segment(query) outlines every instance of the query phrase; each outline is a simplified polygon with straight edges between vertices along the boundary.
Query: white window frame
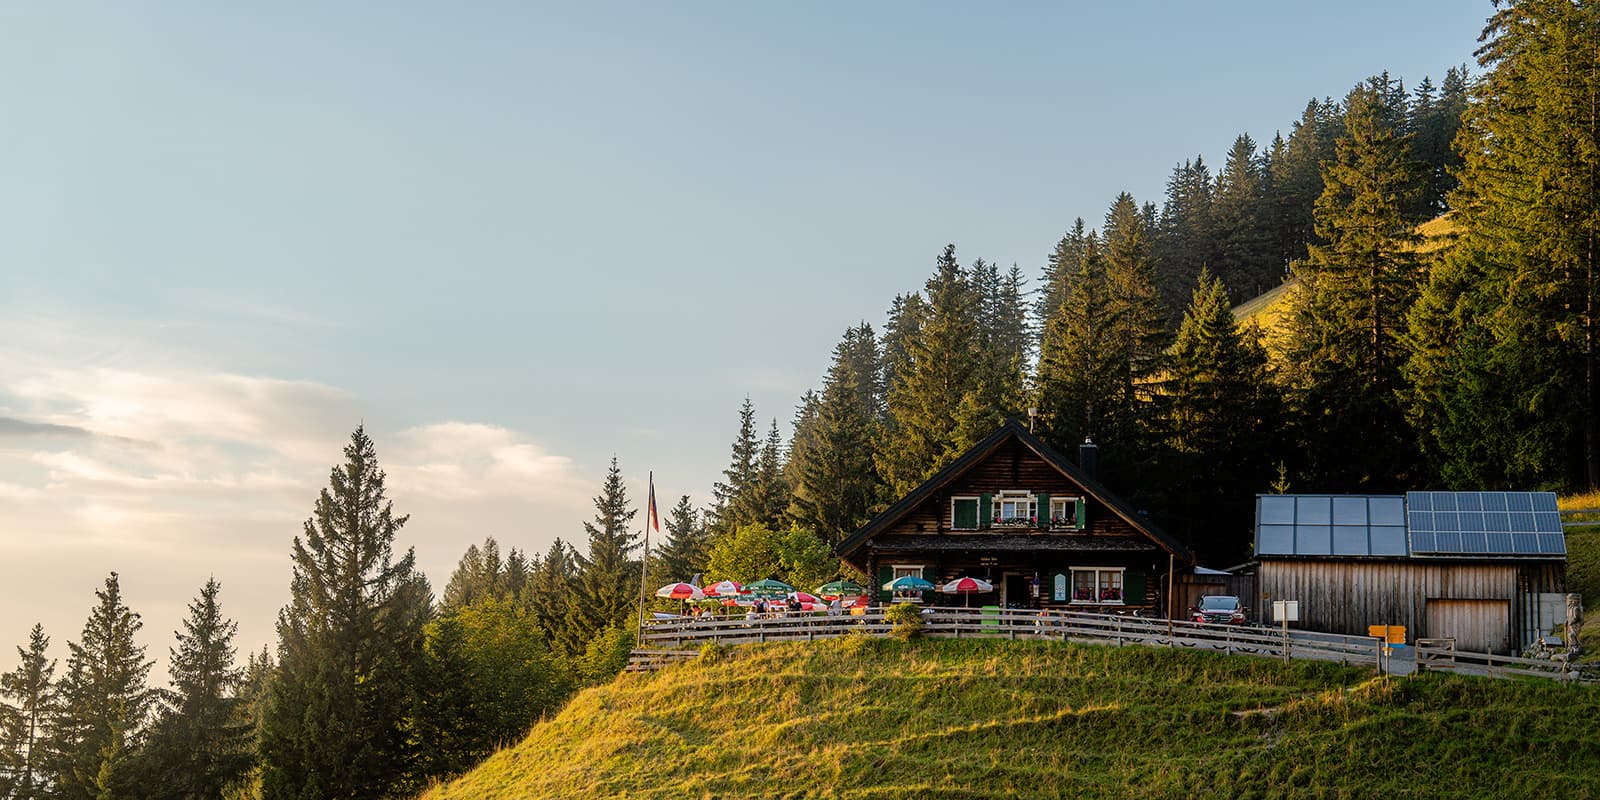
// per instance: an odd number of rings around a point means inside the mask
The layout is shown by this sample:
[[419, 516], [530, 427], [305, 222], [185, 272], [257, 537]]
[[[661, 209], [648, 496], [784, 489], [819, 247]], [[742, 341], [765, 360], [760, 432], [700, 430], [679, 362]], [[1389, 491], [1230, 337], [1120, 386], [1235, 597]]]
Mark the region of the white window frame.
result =
[[[1037, 496], [1028, 491], [1006, 490], [993, 495], [989, 518], [991, 526], [1003, 528], [1012, 527], [1025, 527], [1014, 522], [999, 522], [1002, 518], [1003, 503], [1026, 503], [1028, 511], [1023, 518], [1029, 521], [1028, 528], [1036, 525], [1038, 510]], [[1013, 520], [1019, 518], [1014, 516]]]
[[[970, 496], [952, 496], [950, 501], [949, 520], [949, 530], [980, 530], [983, 526], [984, 519], [981, 515], [983, 510], [979, 507], [981, 503], [981, 497], [974, 495]], [[974, 528], [956, 528], [955, 507], [956, 501], [969, 500], [973, 501], [976, 510]]]
[[[1085, 499], [1080, 496], [1052, 496], [1050, 502], [1050, 528], [1061, 528], [1078, 529], [1076, 513], [1076, 505], [1082, 504]], [[1068, 520], [1066, 524], [1058, 526], [1054, 523], [1057, 516], [1056, 510], [1059, 503], [1064, 513], [1068, 503], [1074, 504], [1074, 509], [1072, 514], [1062, 513], [1061, 517]]]
[[[1126, 587], [1125, 581], [1126, 567], [1070, 567], [1069, 594], [1071, 598], [1070, 603], [1080, 605], [1125, 605]], [[1090, 574], [1093, 598], [1086, 600], [1077, 598], [1079, 574]], [[1106, 599], [1101, 596], [1111, 589], [1115, 589], [1116, 599]]]

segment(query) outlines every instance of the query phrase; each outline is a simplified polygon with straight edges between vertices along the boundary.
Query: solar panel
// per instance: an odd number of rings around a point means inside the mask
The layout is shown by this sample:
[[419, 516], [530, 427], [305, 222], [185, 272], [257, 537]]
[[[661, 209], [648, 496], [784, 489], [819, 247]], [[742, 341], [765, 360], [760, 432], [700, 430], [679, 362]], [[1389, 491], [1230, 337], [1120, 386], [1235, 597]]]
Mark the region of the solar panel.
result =
[[1403, 496], [1329, 495], [1259, 495], [1257, 505], [1256, 550], [1257, 555], [1406, 556], [1407, 550], [1405, 502]]
[[1566, 551], [1555, 494], [1547, 492], [1412, 492], [1405, 495], [1410, 553], [1422, 555], [1563, 555]]

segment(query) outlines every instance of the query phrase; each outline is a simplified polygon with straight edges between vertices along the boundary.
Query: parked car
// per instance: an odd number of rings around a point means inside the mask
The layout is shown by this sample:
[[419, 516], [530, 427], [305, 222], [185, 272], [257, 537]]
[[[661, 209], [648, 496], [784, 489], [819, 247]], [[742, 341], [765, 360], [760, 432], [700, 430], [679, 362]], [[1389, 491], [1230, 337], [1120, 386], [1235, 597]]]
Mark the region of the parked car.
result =
[[1189, 609], [1192, 621], [1202, 623], [1233, 625], [1243, 625], [1248, 623], [1248, 608], [1243, 607], [1238, 597], [1225, 595], [1209, 595], [1201, 598], [1200, 605]]

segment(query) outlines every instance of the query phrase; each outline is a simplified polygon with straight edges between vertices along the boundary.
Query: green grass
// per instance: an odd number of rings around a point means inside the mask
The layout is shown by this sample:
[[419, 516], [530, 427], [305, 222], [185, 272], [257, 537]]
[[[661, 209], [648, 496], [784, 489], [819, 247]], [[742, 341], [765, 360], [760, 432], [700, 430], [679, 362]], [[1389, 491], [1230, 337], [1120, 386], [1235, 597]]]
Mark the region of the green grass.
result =
[[1029, 642], [851, 639], [737, 648], [712, 663], [686, 663], [654, 674], [630, 675], [578, 695], [560, 715], [535, 727], [524, 742], [499, 753], [462, 779], [427, 793], [426, 798], [863, 798], [1322, 797], [1600, 797], [1600, 688], [1560, 686], [1548, 681], [1496, 681], [1438, 674], [1382, 682], [1364, 669], [1193, 652]]
[[[1568, 554], [1567, 573], [1567, 591], [1582, 594], [1586, 620], [1580, 629], [1579, 642], [1584, 652], [1580, 659], [1585, 662], [1600, 662], [1600, 526], [1569, 529], [1566, 533]], [[1600, 490], [1561, 497], [1557, 501], [1561, 510], [1600, 509]], [[1568, 518], [1576, 520], [1600, 520], [1600, 514], [1585, 514]]]

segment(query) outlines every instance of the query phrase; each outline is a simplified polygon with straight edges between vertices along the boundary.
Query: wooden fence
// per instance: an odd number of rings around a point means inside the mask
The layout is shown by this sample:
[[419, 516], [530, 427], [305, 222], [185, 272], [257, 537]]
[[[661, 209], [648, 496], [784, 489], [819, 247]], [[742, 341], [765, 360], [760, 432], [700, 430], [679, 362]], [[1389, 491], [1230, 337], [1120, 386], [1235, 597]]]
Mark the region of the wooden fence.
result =
[[[1267, 628], [1209, 625], [1185, 621], [1061, 611], [991, 610], [934, 607], [923, 610], [923, 635], [948, 638], [1044, 639], [1097, 644], [1187, 647], [1276, 658], [1302, 658], [1381, 667], [1382, 643], [1376, 638], [1298, 631], [1283, 632]], [[854, 634], [886, 636], [894, 627], [883, 620], [883, 608], [873, 608], [860, 615], [780, 614], [753, 618], [733, 617], [648, 621], [627, 670], [639, 672], [694, 657], [702, 644], [730, 645], [782, 641], [811, 641]]]
[[[1396, 664], [1381, 638], [1293, 630], [1287, 631], [1263, 627], [1221, 626], [1183, 621], [1063, 611], [1002, 610], [932, 607], [923, 610], [923, 636], [950, 638], [1046, 639], [1080, 643], [1194, 648], [1280, 659], [1309, 659], [1372, 666], [1381, 671], [1412, 664], [1408, 658]], [[884, 608], [872, 608], [859, 615], [792, 614], [778, 613], [753, 618], [731, 617], [648, 621], [626, 670], [647, 671], [694, 658], [703, 644], [731, 645], [783, 641], [808, 641], [850, 635], [887, 636], [894, 626], [883, 620]], [[1595, 678], [1566, 662], [1457, 651], [1452, 641], [1424, 639], [1413, 650], [1417, 670], [1442, 670], [1495, 677], [1527, 675], [1573, 682]]]

